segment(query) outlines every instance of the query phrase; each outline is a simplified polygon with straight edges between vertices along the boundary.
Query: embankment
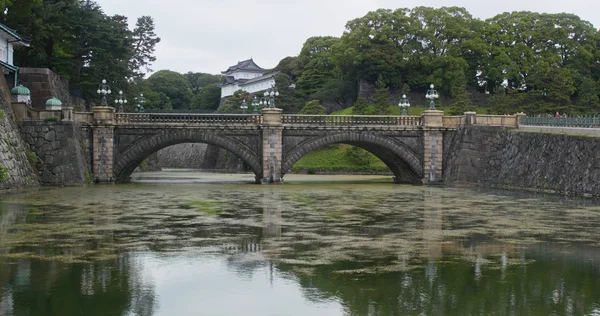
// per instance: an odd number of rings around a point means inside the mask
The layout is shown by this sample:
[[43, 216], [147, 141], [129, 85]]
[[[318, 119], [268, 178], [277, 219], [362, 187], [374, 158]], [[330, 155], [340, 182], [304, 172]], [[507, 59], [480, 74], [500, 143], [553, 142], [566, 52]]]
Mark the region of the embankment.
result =
[[444, 173], [445, 182], [473, 184], [482, 186], [529, 190], [542, 192], [600, 196], [600, 138], [584, 136], [516, 131], [498, 127], [468, 126], [462, 128], [446, 139]]

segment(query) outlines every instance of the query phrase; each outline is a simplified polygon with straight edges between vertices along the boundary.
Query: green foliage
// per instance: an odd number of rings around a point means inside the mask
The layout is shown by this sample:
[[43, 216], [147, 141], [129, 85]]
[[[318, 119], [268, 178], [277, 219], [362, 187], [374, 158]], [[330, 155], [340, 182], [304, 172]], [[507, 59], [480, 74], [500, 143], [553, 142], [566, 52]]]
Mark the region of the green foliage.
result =
[[208, 84], [203, 87], [195, 95], [192, 101], [193, 107], [194, 109], [207, 110], [211, 110], [213, 111], [217, 109], [220, 103], [221, 97], [221, 89], [215, 84]]
[[373, 159], [373, 155], [369, 152], [359, 147], [351, 146], [346, 149], [346, 153], [350, 161], [359, 166], [367, 165], [370, 164], [372, 159]]
[[39, 158], [36, 153], [32, 151], [28, 148], [26, 148], [26, 155], [29, 162], [32, 167], [35, 167], [39, 161]]
[[59, 120], [59, 118], [57, 117], [48, 117], [43, 120], [46, 122], [58, 122]]
[[[432, 82], [440, 94], [449, 99], [453, 113], [474, 108], [471, 100], [484, 100], [484, 98], [472, 98], [471, 94], [489, 92], [493, 113], [523, 108], [534, 113], [552, 110], [576, 113], [587, 113], [598, 107], [600, 88], [600, 36], [590, 23], [572, 14], [553, 14], [529, 12], [502, 13], [485, 21], [474, 18], [464, 8], [452, 7], [431, 8], [417, 7], [412, 9], [402, 8], [394, 10], [380, 9], [348, 22], [342, 37], [312, 37], [307, 40], [297, 58], [288, 57], [277, 66], [297, 80], [299, 89], [306, 98], [320, 100], [325, 104], [335, 103], [345, 109], [356, 100], [358, 82], [377, 83], [379, 94], [373, 97], [374, 113], [384, 114], [389, 105], [385, 101], [385, 87], [405, 94], [412, 90], [425, 92]], [[546, 93], [545, 98], [537, 98], [544, 89]], [[361, 114], [373, 112], [359, 108]], [[507, 90], [500, 96], [501, 90]]]
[[319, 100], [312, 100], [305, 105], [299, 113], [299, 114], [320, 115], [324, 115], [326, 109], [320, 104]]
[[369, 105], [366, 99], [362, 97], [359, 97], [353, 106], [352, 113], [354, 115], [366, 115]]
[[121, 15], [107, 16], [96, 2], [84, 0], [53, 0], [47, 1], [30, 0], [26, 1], [11, 1], [4, 4], [7, 10], [2, 22], [14, 29], [22, 36], [31, 39], [31, 47], [17, 47], [14, 56], [15, 64], [24, 67], [47, 67], [68, 80], [71, 88], [79, 91], [90, 100], [100, 102], [96, 91], [102, 79], [107, 78], [113, 91], [123, 90], [127, 94], [132, 79], [141, 78], [154, 60], [154, 47], [160, 40], [154, 33], [154, 24], [151, 17], [143, 16], [139, 18], [134, 29], [130, 30], [126, 16]]
[[375, 156], [365, 150], [350, 145], [342, 144], [334, 144], [316, 150], [307, 154], [303, 157], [292, 167], [292, 171], [297, 172], [305, 171], [311, 175], [320, 171], [343, 171], [366, 172], [384, 172], [389, 170], [385, 164]]
[[86, 170], [85, 175], [86, 183], [88, 184], [92, 184], [93, 182], [93, 174], [91, 172], [87, 171]]
[[131, 35], [133, 44], [133, 54], [130, 60], [131, 68], [139, 70], [143, 69], [147, 72], [153, 71], [149, 68], [156, 59], [154, 55], [155, 46], [162, 40], [154, 33], [154, 27], [155, 29], [153, 18], [149, 16], [143, 16], [137, 19], [136, 25]]
[[288, 75], [284, 73], [280, 73], [275, 76], [275, 87], [279, 90], [280, 96], [276, 98], [276, 107], [280, 108], [284, 111], [289, 112], [296, 112], [300, 110], [302, 105], [307, 101], [305, 95], [297, 89], [290, 87], [293, 83]]
[[252, 99], [251, 94], [241, 89], [234, 92], [232, 96], [228, 97], [225, 102], [226, 106], [222, 106], [219, 108], [219, 112], [231, 112], [239, 110], [241, 105], [244, 100], [246, 100], [247, 106], [251, 106], [250, 105]]
[[4, 111], [2, 110], [0, 110], [0, 119], [4, 119], [5, 117], [6, 116]]
[[335, 75], [335, 66], [331, 49], [341, 39], [334, 37], [326, 36], [324, 37], [312, 37], [306, 40], [298, 56], [298, 60], [302, 68], [302, 72], [297, 81], [299, 89], [303, 90], [308, 96], [323, 88], [326, 82], [333, 79]]
[[0, 163], [0, 183], [8, 181], [9, 177], [8, 169], [3, 166]]
[[385, 83], [382, 76], [380, 75], [376, 83], [376, 89], [375, 94], [373, 98], [374, 107], [375, 107], [376, 114], [380, 115], [384, 115], [389, 114], [389, 107], [390, 103], [389, 96], [389, 89]]
[[185, 75], [169, 70], [161, 70], [151, 75], [147, 80], [146, 84], [150, 91], [148, 93], [144, 93], [146, 100], [145, 106], [150, 109], [154, 108], [155, 109], [165, 108], [165, 104], [166, 104], [174, 110], [184, 110], [191, 109], [193, 96], [191, 87], [189, 82]]

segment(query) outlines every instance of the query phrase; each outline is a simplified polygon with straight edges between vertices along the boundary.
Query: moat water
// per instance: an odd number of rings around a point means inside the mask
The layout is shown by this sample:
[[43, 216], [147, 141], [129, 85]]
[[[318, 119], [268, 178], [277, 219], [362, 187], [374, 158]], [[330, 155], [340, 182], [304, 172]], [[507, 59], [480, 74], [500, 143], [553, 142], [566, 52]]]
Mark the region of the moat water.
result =
[[57, 188], [43, 188], [23, 193], [0, 195], [0, 315], [569, 315], [600, 315], [600, 200], [475, 189], [396, 185], [387, 176], [287, 176], [285, 185], [253, 185], [251, 175], [204, 174], [188, 172], [135, 174], [136, 184]]

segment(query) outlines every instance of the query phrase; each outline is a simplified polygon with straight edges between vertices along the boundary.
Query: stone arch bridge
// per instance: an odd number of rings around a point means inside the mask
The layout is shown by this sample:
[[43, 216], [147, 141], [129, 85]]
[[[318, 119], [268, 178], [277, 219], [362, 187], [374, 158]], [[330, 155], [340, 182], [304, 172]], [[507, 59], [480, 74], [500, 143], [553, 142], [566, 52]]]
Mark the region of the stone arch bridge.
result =
[[282, 114], [280, 109], [265, 109], [259, 114], [115, 113], [114, 107], [93, 107], [92, 112], [72, 112], [71, 107], [56, 111], [41, 111], [34, 113], [29, 110], [14, 111], [18, 120], [43, 120], [54, 117], [63, 121], [79, 122], [91, 128], [93, 174], [95, 182], [126, 182], [137, 166], [151, 154], [163, 148], [180, 143], [199, 142], [214, 145], [227, 150], [238, 157], [252, 169], [258, 183], [280, 183], [287, 172], [305, 154], [330, 144], [343, 143], [363, 148], [380, 158], [393, 173], [395, 182], [404, 183], [423, 183], [441, 181], [443, 172], [444, 149], [451, 138], [445, 136], [464, 124], [483, 123], [487, 120], [491, 124], [516, 127], [518, 118], [514, 116], [483, 116], [467, 113], [463, 116], [443, 116], [443, 111], [425, 111], [422, 116], [346, 116], [324, 115], [292, 115]]

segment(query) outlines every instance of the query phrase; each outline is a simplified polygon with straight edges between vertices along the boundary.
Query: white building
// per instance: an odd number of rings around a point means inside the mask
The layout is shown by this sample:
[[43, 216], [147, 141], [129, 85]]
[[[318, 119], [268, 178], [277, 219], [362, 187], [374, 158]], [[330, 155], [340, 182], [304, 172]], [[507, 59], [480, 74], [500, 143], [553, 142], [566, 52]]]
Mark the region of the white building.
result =
[[7, 77], [12, 73], [14, 73], [14, 78], [12, 78], [13, 86], [17, 86], [18, 78], [18, 70], [20, 68], [14, 65], [13, 55], [14, 51], [14, 47], [18, 45], [29, 46], [29, 42], [18, 35], [15, 31], [0, 23], [0, 66]]
[[225, 71], [221, 71], [224, 76], [224, 81], [219, 86], [221, 89], [221, 98], [232, 96], [239, 89], [252, 93], [265, 90], [275, 85], [274, 77], [280, 72], [275, 72], [268, 74], [264, 74], [270, 70], [259, 67], [251, 58], [237, 63], [236, 65], [230, 67]]

